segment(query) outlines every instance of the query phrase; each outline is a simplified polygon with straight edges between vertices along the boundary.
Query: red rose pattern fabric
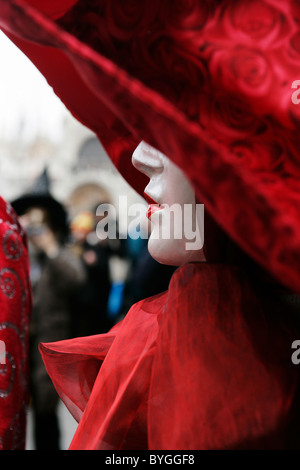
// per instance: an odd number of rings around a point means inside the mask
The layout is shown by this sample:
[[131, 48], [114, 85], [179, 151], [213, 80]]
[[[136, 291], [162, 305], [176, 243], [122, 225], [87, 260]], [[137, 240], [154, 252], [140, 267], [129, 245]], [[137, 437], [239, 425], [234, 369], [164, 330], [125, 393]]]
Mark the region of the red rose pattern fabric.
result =
[[266, 305], [256, 287], [239, 268], [198, 263], [184, 265], [173, 274], [168, 291], [135, 304], [123, 320], [107, 334], [43, 344], [40, 349], [49, 374], [62, 399], [79, 423], [69, 450], [117, 450], [274, 449], [300, 448], [299, 435], [293, 421], [300, 413], [294, 407], [298, 402], [299, 373], [291, 361], [291, 343], [297, 335], [296, 321], [287, 311], [286, 305], [274, 293], [270, 304]]
[[19, 223], [16, 215], [10, 205], [0, 198], [0, 338], [5, 346], [5, 363], [0, 365], [0, 450], [25, 450], [26, 422], [29, 397], [29, 360], [28, 345], [29, 325], [31, 314], [31, 290], [29, 276], [29, 264], [25, 234]]
[[198, 197], [222, 228], [251, 256], [291, 289], [300, 292], [300, 263], [299, 131], [300, 107], [292, 102], [292, 83], [299, 78], [300, 53], [299, 4], [296, 0], [242, 0], [238, 2], [231, 0], [167, 0], [163, 2], [156, 0], [96, 0], [63, 0], [58, 4], [50, 1], [0, 0], [0, 26], [45, 75], [57, 94], [76, 117], [96, 133], [119, 170], [137, 190], [142, 191], [145, 181], [131, 166], [130, 157], [137, 143], [143, 139], [161, 150], [183, 169], [194, 184]]

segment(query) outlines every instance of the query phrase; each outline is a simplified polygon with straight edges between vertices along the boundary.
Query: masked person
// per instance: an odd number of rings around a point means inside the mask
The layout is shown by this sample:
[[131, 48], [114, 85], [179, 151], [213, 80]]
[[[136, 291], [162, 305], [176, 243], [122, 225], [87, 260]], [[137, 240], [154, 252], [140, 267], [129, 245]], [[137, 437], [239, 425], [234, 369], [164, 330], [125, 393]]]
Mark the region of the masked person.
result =
[[[298, 142], [299, 110], [293, 103], [291, 89], [299, 69], [299, 8], [296, 2], [263, 1], [163, 2], [65, 0], [39, 3], [33, 0], [0, 1], [0, 23], [7, 34], [38, 67], [73, 114], [96, 133], [111, 159], [135, 189], [148, 198], [152, 230], [148, 245], [151, 255], [161, 262], [179, 266], [171, 279], [168, 291], [135, 304], [122, 321], [106, 334], [41, 345], [41, 351], [48, 371], [59, 394], [79, 423], [70, 449], [274, 449], [299, 448], [298, 428], [299, 424], [299, 374], [291, 359], [291, 346], [298, 335], [300, 278], [299, 197], [300, 159]], [[168, 211], [174, 202], [183, 211], [185, 205], [191, 208], [191, 219], [198, 219], [197, 205], [205, 204], [205, 217], [198, 220], [199, 233], [204, 232], [204, 244], [191, 251], [189, 237], [175, 237], [175, 231], [186, 228], [182, 219], [168, 240], [159, 236], [165, 227]]]

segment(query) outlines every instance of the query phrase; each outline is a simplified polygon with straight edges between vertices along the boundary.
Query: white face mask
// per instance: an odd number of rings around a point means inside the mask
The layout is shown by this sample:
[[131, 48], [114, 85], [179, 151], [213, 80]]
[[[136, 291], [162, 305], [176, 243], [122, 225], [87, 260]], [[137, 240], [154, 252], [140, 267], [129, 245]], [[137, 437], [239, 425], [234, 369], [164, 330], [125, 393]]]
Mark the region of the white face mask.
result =
[[204, 209], [202, 204], [196, 204], [195, 193], [190, 183], [182, 171], [167, 157], [159, 151], [142, 141], [133, 153], [132, 162], [137, 169], [151, 179], [145, 189], [145, 197], [149, 203], [148, 216], [151, 222], [151, 233], [149, 238], [148, 247], [151, 256], [161, 263], [170, 265], [179, 266], [187, 262], [204, 261], [203, 247], [204, 219]]

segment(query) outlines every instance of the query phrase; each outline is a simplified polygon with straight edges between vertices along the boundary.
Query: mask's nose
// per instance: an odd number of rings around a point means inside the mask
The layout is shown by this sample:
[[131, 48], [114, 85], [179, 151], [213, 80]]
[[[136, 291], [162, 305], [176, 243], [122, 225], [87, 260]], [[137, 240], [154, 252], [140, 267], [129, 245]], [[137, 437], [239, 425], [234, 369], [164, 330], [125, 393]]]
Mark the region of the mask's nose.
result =
[[160, 152], [143, 141], [142, 141], [135, 150], [132, 156], [132, 164], [136, 169], [150, 178], [154, 174], [162, 172], [164, 168], [164, 155]]

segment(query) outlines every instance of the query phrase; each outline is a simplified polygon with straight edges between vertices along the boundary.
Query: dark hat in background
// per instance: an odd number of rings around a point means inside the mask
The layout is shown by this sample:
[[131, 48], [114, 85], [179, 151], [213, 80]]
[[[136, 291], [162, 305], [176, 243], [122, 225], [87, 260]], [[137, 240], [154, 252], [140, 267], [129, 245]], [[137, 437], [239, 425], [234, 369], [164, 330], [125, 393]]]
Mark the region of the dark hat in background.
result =
[[63, 205], [52, 196], [50, 189], [51, 184], [47, 168], [46, 167], [40, 176], [39, 176], [30, 190], [11, 202], [11, 205], [19, 216], [23, 215], [29, 210], [33, 208], [41, 208], [47, 212], [49, 224], [54, 231], [59, 233], [63, 237], [67, 236], [68, 232], [68, 222], [67, 213]]

